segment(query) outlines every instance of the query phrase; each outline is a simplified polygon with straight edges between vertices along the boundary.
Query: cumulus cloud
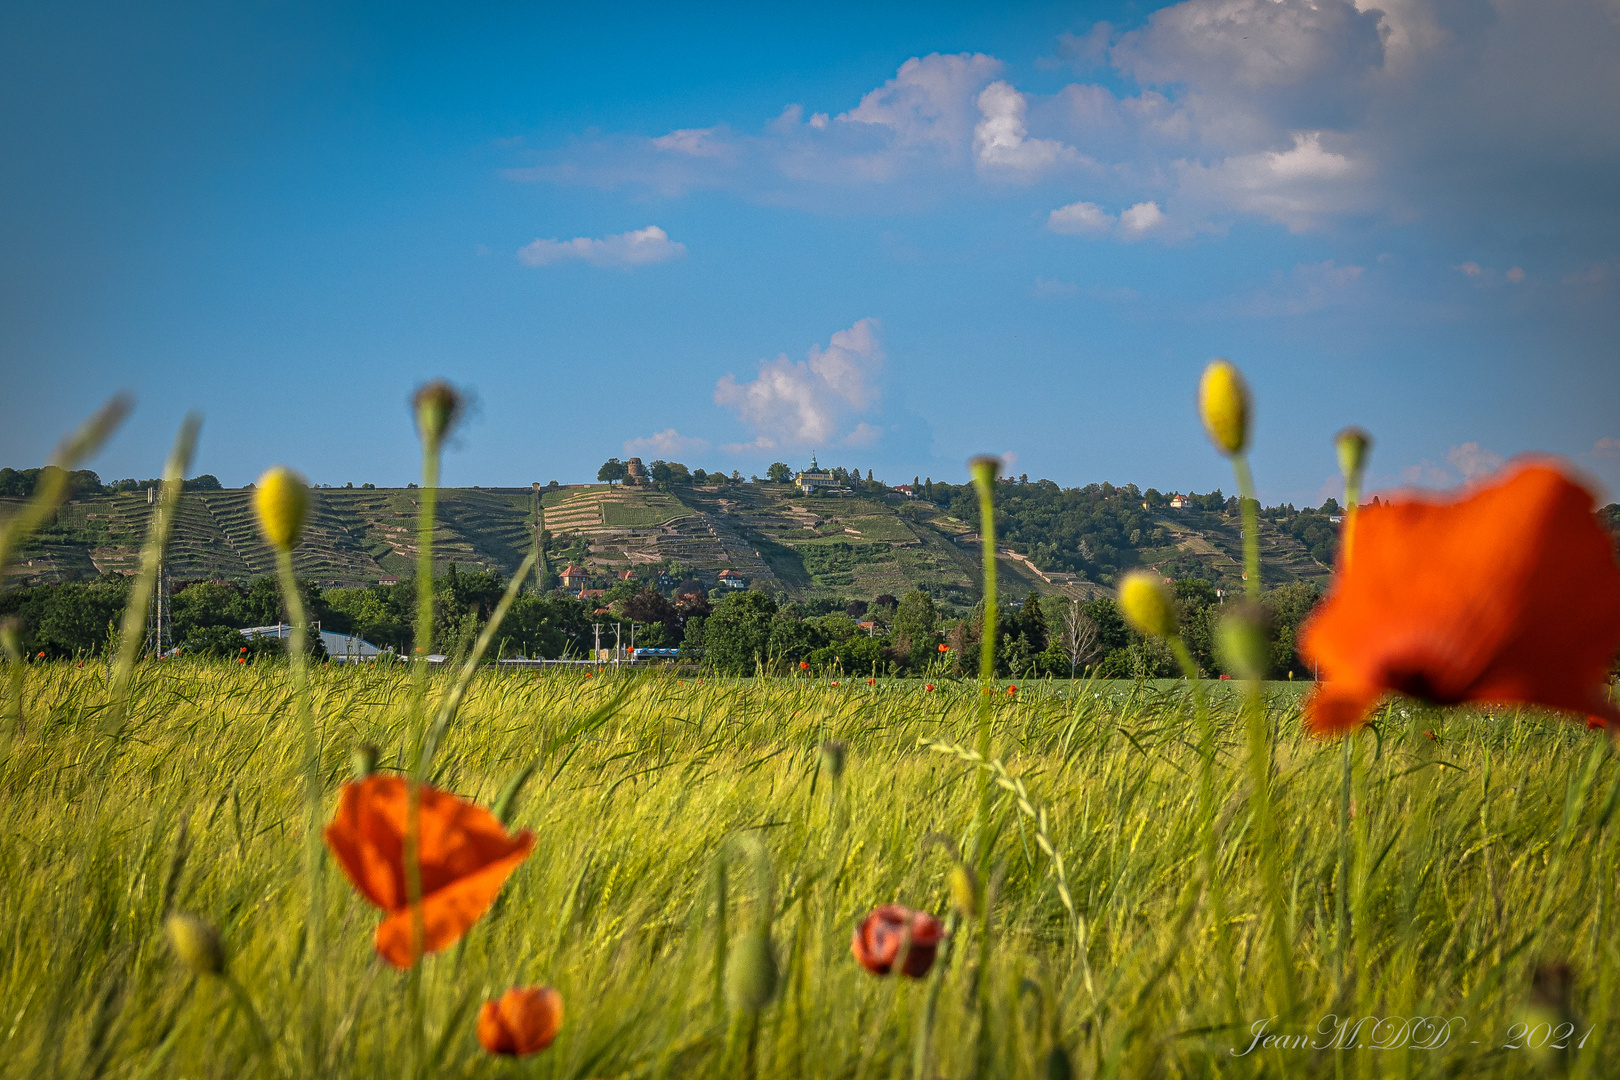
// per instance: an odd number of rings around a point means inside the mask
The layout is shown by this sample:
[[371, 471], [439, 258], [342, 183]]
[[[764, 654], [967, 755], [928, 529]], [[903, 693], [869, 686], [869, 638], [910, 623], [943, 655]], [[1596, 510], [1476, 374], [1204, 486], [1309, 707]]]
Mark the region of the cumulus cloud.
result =
[[1209, 167], [1187, 159], [1175, 163], [1183, 191], [1193, 199], [1269, 219], [1300, 233], [1321, 226], [1327, 216], [1371, 208], [1365, 183], [1369, 168], [1347, 156], [1323, 148], [1321, 131], [1291, 133], [1293, 148], [1230, 156]]
[[1603, 437], [1596, 441], [1590, 453], [1595, 457], [1607, 460], [1620, 460], [1620, 438], [1610, 437]]
[[643, 437], [627, 440], [622, 446], [627, 456], [658, 458], [673, 458], [707, 451], [711, 444], [703, 438], [683, 436], [674, 427]]
[[1050, 231], [1064, 235], [1098, 236], [1109, 234], [1117, 219], [1093, 202], [1081, 201], [1054, 209], [1048, 216], [1047, 227]]
[[1465, 480], [1491, 473], [1497, 470], [1506, 461], [1503, 456], [1485, 448], [1475, 441], [1470, 441], [1451, 448], [1446, 455], [1447, 462], [1460, 473]]
[[1152, 237], [1165, 240], [1184, 239], [1191, 231], [1174, 222], [1156, 201], [1141, 201], [1121, 210], [1117, 217], [1093, 202], [1078, 202], [1054, 209], [1047, 217], [1047, 229], [1061, 235], [1096, 237], [1112, 236], [1124, 241], [1133, 241]]
[[517, 256], [524, 264], [535, 267], [571, 261], [582, 261], [599, 267], [631, 267], [659, 263], [682, 257], [686, 251], [685, 245], [671, 240], [661, 227], [649, 226], [643, 229], [599, 238], [578, 237], [571, 240], [537, 239], [517, 252]]
[[1056, 140], [1029, 138], [1026, 120], [1028, 105], [1026, 97], [1004, 81], [997, 81], [985, 88], [978, 96], [977, 105], [982, 117], [975, 127], [973, 144], [976, 161], [983, 168], [1012, 170], [1018, 172], [1035, 172], [1065, 161], [1078, 161], [1080, 155], [1072, 148]]
[[973, 125], [972, 93], [1000, 73], [1003, 64], [989, 55], [964, 53], [952, 55], [933, 54], [905, 61], [894, 78], [866, 94], [856, 107], [837, 117], [841, 121], [884, 128], [893, 133], [902, 145], [930, 144], [952, 152], [963, 146]]
[[876, 380], [885, 358], [878, 339], [878, 320], [867, 318], [833, 335], [826, 349], [813, 345], [806, 361], [792, 361], [785, 355], [759, 363], [757, 377], [741, 383], [730, 373], [719, 380], [714, 393], [714, 402], [735, 412], [757, 437], [746, 447], [762, 451], [788, 447], [829, 446], [841, 441], [869, 442], [877, 438], [880, 430], [862, 422], [844, 435], [839, 434], [847, 420], [876, 406], [880, 396]]

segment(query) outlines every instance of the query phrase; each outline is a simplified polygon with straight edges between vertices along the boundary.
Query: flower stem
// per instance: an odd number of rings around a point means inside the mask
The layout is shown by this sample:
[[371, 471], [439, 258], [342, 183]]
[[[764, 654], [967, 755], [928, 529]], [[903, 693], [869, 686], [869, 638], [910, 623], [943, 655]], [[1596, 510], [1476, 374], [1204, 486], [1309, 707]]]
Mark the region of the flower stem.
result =
[[323, 1044], [321, 1029], [324, 1011], [324, 905], [321, 827], [323, 794], [320, 769], [321, 753], [307, 673], [307, 614], [294, 572], [291, 551], [284, 548], [277, 551], [277, 570], [279, 583], [292, 628], [288, 644], [288, 659], [293, 702], [303, 736], [305, 763], [305, 864], [309, 893], [309, 910], [306, 931], [306, 951], [309, 958], [309, 984], [305, 1003], [311, 1067], [319, 1070]]
[[1259, 600], [1261, 593], [1261, 568], [1259, 546], [1258, 506], [1252, 477], [1246, 458], [1240, 454], [1231, 459], [1238, 484], [1240, 509], [1243, 528], [1243, 539], [1246, 593], [1251, 600]]

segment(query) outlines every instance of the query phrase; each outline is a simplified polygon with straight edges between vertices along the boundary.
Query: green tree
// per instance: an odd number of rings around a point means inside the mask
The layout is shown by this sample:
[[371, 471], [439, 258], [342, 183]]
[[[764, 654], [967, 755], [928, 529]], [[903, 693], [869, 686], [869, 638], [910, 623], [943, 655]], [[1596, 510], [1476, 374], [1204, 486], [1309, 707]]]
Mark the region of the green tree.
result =
[[782, 462], [774, 462], [769, 466], [766, 476], [768, 480], [775, 483], [784, 484], [791, 483], [793, 476], [793, 472], [790, 466]]
[[703, 646], [706, 650], [706, 663], [718, 672], [735, 675], [753, 673], [756, 661], [766, 659], [772, 618], [777, 612], [777, 606], [769, 596], [761, 592], [747, 591], [728, 596], [717, 605], [703, 626]]
[[938, 611], [931, 596], [919, 590], [912, 590], [901, 600], [891, 623], [895, 648], [909, 667], [918, 668], [927, 664], [936, 652], [936, 630], [938, 622]]
[[612, 483], [624, 480], [627, 475], [627, 465], [614, 456], [608, 459], [600, 468], [597, 475], [597, 480], [601, 482]]

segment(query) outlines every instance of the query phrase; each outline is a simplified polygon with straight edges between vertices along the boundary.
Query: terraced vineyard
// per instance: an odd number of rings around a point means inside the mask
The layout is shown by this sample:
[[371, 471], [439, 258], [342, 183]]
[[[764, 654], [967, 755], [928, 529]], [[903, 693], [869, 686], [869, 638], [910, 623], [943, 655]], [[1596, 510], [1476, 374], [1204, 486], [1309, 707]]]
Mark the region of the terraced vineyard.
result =
[[[947, 603], [970, 606], [978, 595], [979, 539], [974, 527], [931, 504], [893, 494], [806, 498], [784, 485], [750, 484], [679, 489], [678, 494], [592, 484], [543, 489], [542, 506], [553, 553], [584, 543], [592, 571], [603, 574], [673, 561], [712, 581], [722, 569], [736, 570], [748, 583], [803, 599], [818, 596], [873, 596], [922, 588]], [[318, 581], [354, 585], [414, 572], [418, 489], [313, 489], [311, 522], [295, 557], [298, 573]], [[32, 580], [60, 580], [110, 571], [133, 573], [152, 509], [143, 491], [74, 501], [26, 551], [17, 576]], [[245, 581], [273, 573], [272, 559], [253, 522], [250, 489], [184, 493], [180, 503], [168, 565], [172, 578]], [[435, 545], [436, 563], [511, 573], [531, 548], [534, 494], [527, 488], [441, 489]], [[1241, 531], [1233, 521], [1217, 514], [1183, 510], [1160, 518], [1169, 543], [1139, 551], [1139, 558], [1169, 575], [1233, 579], [1240, 571]], [[1024, 553], [1004, 548], [1000, 567], [1007, 596], [1033, 591], [1090, 597], [1110, 590], [1079, 575], [1041, 571]], [[1326, 570], [1297, 541], [1266, 524], [1261, 541], [1268, 583], [1325, 578]], [[0, 517], [7, 513], [16, 500], [0, 500]]]

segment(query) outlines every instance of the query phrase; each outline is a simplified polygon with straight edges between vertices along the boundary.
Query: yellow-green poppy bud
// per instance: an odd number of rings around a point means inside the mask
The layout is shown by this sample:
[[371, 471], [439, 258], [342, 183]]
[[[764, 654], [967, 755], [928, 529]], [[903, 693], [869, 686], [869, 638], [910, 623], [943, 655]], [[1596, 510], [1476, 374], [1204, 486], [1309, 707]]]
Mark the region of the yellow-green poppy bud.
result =
[[958, 862], [953, 864], [948, 877], [949, 891], [953, 907], [964, 922], [973, 917], [977, 907], [977, 888], [973, 874], [966, 866]]
[[1370, 435], [1361, 428], [1352, 426], [1340, 431], [1335, 437], [1335, 446], [1342, 475], [1348, 480], [1358, 481], [1365, 467], [1367, 455], [1373, 442]]
[[197, 916], [184, 913], [173, 913], [165, 920], [165, 928], [172, 947], [182, 962], [199, 974], [221, 974], [225, 968], [225, 957], [223, 944], [216, 927]]
[[1217, 359], [1207, 366], [1201, 380], [1199, 390], [1199, 412], [1210, 438], [1223, 453], [1229, 456], [1241, 454], [1248, 445], [1251, 421], [1251, 399], [1247, 385], [1237, 367], [1225, 359]]
[[289, 551], [299, 543], [308, 508], [308, 489], [303, 477], [283, 466], [274, 466], [261, 476], [254, 494], [254, 505], [261, 529], [269, 543], [280, 550]]
[[728, 1006], [735, 1012], [759, 1012], [774, 998], [778, 980], [778, 969], [767, 921], [745, 932], [729, 957], [726, 968], [725, 993]]
[[1256, 604], [1244, 601], [1226, 605], [1226, 610], [1218, 626], [1216, 646], [1222, 665], [1231, 673], [1245, 679], [1256, 680], [1263, 678], [1269, 673], [1271, 666], [1270, 620], [1263, 608]]
[[847, 752], [845, 744], [839, 741], [829, 740], [822, 744], [820, 750], [820, 761], [821, 767], [833, 781], [840, 779], [845, 767]]
[[1127, 573], [1119, 585], [1119, 608], [1130, 625], [1146, 636], [1170, 638], [1178, 632], [1178, 616], [1173, 599], [1159, 576], [1151, 572], [1138, 570]]
[[351, 763], [353, 775], [356, 780], [362, 780], [370, 776], [375, 772], [379, 756], [378, 748], [374, 744], [366, 743], [355, 747], [351, 752]]
[[448, 382], [439, 378], [418, 389], [412, 399], [420, 434], [425, 444], [435, 448], [453, 429], [463, 409], [463, 396]]

